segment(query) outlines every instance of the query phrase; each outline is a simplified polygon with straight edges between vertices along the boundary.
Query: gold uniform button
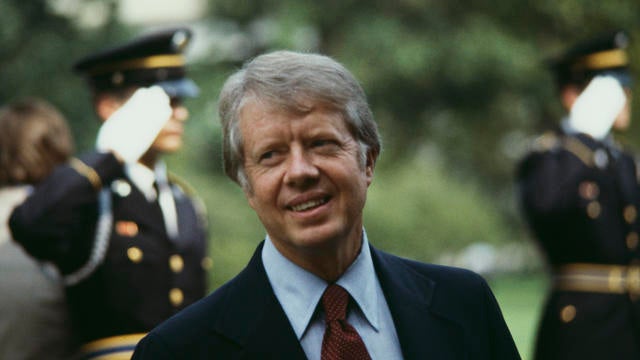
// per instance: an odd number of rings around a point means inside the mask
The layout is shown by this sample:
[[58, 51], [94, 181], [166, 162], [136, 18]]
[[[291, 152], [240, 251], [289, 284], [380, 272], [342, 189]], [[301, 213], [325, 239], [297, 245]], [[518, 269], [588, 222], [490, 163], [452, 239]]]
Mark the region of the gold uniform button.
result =
[[562, 322], [567, 323], [571, 322], [575, 318], [576, 314], [576, 310], [575, 306], [571, 305], [567, 305], [561, 309], [560, 316]]
[[208, 257], [204, 257], [201, 262], [201, 265], [204, 270], [209, 270], [212, 268], [213, 264], [213, 260], [210, 257], [206, 256]]
[[184, 262], [182, 257], [181, 256], [176, 254], [177, 255], [172, 255], [169, 259], [169, 263], [171, 270], [175, 273], [179, 273], [183, 270], [184, 266]]
[[182, 290], [178, 288], [172, 288], [169, 293], [169, 299], [172, 305], [176, 307], [181, 305], [182, 304], [184, 300], [184, 296]]
[[593, 200], [597, 198], [599, 194], [599, 189], [598, 185], [594, 182], [590, 181], [585, 181], [579, 184], [579, 194], [580, 194], [582, 198], [589, 200]]
[[599, 217], [601, 211], [601, 207], [598, 201], [593, 201], [588, 204], [586, 209], [587, 213], [587, 214], [591, 219], [595, 219]]
[[130, 260], [134, 263], [138, 263], [142, 261], [143, 257], [143, 253], [139, 248], [134, 246], [127, 249], [127, 255]]
[[637, 215], [637, 211], [634, 205], [629, 205], [624, 208], [623, 213], [624, 218], [627, 223], [630, 224], [634, 223], [636, 219]]
[[630, 232], [626, 237], [625, 241], [626, 241], [627, 248], [631, 250], [635, 250], [637, 247], [640, 239], [638, 233], [634, 232]]

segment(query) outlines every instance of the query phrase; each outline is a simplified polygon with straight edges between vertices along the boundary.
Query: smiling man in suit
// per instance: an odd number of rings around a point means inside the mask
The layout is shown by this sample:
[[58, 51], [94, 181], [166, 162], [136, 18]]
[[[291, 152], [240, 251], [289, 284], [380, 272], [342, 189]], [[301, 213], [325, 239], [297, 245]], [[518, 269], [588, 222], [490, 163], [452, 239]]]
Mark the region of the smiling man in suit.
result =
[[226, 174], [242, 187], [249, 204], [255, 211], [266, 229], [267, 235], [244, 270], [214, 293], [183, 311], [155, 329], [138, 344], [133, 359], [426, 359], [518, 359], [519, 355], [493, 295], [482, 277], [465, 270], [424, 264], [390, 255], [373, 247], [363, 227], [363, 210], [381, 146], [376, 125], [362, 89], [351, 73], [333, 59], [321, 55], [279, 51], [256, 57], [228, 79], [221, 93], [219, 110], [224, 132], [223, 150]]

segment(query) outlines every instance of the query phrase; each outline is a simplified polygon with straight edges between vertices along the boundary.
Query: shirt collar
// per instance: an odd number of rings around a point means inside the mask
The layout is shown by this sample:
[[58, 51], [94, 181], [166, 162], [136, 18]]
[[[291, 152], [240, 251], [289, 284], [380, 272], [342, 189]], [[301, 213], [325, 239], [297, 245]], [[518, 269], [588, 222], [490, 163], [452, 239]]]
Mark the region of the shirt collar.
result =
[[[262, 253], [262, 258], [268, 278], [273, 289], [298, 338], [302, 338], [309, 324], [313, 318], [315, 311], [324, 291], [328, 285], [326, 281], [298, 266], [285, 257], [276, 248], [267, 234]], [[367, 320], [375, 329], [379, 329], [378, 308], [378, 300], [375, 289], [376, 277], [366, 234], [363, 228], [363, 239], [361, 251], [354, 261], [336, 283], [346, 289], [356, 302]]]
[[344, 274], [338, 279], [337, 284], [346, 289], [356, 302], [362, 311], [369, 323], [377, 330], [379, 327], [378, 311], [379, 307], [376, 286], [377, 279], [366, 234], [363, 228], [363, 241], [360, 253]]
[[163, 162], [158, 162], [153, 170], [139, 163], [126, 163], [124, 170], [126, 175], [131, 181], [145, 196], [150, 201], [154, 201], [157, 196], [157, 194], [153, 184], [156, 180], [156, 176], [158, 172], [167, 172]]

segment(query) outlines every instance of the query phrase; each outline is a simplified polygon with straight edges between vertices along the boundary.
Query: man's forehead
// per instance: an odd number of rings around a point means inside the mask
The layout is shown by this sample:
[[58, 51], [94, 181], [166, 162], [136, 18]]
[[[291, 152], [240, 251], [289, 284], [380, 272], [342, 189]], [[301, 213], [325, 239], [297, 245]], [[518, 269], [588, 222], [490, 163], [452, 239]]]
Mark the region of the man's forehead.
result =
[[342, 112], [339, 105], [327, 99], [309, 94], [304, 93], [292, 94], [274, 94], [270, 95], [249, 93], [242, 100], [239, 107], [240, 112], [248, 105], [258, 106], [270, 112], [285, 112], [300, 115], [320, 109], [329, 111]]
[[278, 122], [284, 122], [295, 119], [304, 119], [317, 114], [334, 119], [340, 118], [345, 126], [348, 126], [344, 114], [333, 107], [318, 103], [304, 107], [285, 107], [278, 104], [269, 103], [262, 101], [252, 101], [244, 104], [239, 113], [239, 123], [251, 126], [260, 121], [267, 122], [271, 121], [275, 124]]

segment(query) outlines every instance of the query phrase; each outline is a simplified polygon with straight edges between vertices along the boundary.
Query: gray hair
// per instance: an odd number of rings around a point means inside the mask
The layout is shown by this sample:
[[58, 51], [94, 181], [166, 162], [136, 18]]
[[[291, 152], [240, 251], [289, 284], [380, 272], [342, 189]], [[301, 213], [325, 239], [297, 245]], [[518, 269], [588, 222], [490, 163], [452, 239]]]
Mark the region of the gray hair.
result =
[[223, 130], [223, 157], [225, 174], [244, 188], [249, 187], [244, 170], [243, 140], [239, 127], [239, 116], [243, 106], [250, 100], [257, 100], [291, 113], [308, 112], [311, 105], [322, 104], [334, 109], [342, 114], [349, 130], [359, 144], [361, 161], [364, 167], [368, 154], [372, 154], [374, 160], [381, 150], [381, 143], [376, 124], [362, 88], [354, 77], [344, 66], [327, 56], [287, 51], [277, 51], [256, 57], [227, 79], [221, 91], [219, 99], [219, 115]]

